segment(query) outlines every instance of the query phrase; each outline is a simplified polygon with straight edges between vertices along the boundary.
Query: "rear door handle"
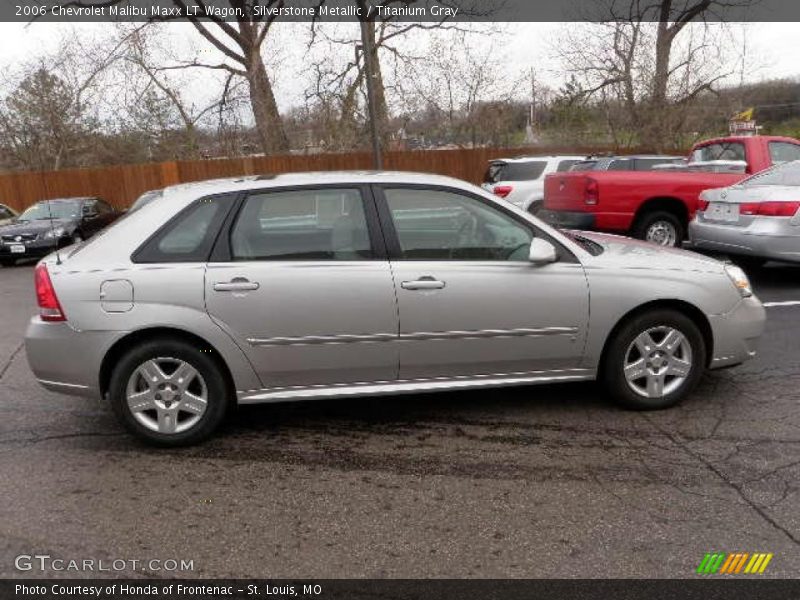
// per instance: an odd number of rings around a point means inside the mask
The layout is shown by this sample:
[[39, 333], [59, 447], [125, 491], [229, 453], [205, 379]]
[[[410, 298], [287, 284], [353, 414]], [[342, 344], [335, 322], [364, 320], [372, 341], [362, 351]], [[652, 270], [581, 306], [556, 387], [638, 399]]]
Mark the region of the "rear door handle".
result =
[[408, 290], [430, 290], [443, 289], [446, 284], [444, 281], [437, 280], [430, 276], [419, 277], [419, 280], [401, 282], [401, 288]]
[[258, 282], [251, 282], [245, 278], [237, 277], [228, 282], [218, 282], [213, 284], [213, 289], [216, 291], [226, 292], [247, 291], [253, 291], [259, 289], [260, 286]]

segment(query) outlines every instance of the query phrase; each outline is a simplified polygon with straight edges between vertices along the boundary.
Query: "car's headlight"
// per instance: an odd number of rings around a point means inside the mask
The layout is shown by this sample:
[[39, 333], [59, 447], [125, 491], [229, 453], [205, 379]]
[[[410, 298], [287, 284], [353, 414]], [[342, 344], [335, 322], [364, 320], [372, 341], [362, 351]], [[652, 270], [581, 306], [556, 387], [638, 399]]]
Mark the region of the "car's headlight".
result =
[[734, 286], [738, 290], [742, 297], [746, 298], [753, 295], [753, 291], [749, 280], [745, 272], [738, 266], [731, 264], [726, 264], [724, 268], [726, 273], [731, 280]]
[[52, 229], [48, 230], [44, 233], [44, 239], [48, 239], [59, 238], [65, 234], [65, 229], [63, 226], [59, 226]]

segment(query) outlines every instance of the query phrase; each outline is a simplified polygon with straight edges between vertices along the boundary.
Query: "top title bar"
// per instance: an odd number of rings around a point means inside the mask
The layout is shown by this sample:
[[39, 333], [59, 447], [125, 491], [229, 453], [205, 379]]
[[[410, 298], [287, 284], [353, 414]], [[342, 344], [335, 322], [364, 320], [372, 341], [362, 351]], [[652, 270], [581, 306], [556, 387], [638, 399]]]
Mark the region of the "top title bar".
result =
[[[468, 21], [491, 22], [648, 21], [661, 19], [662, 0], [567, 0], [549, 1], [521, 0], [0, 0], [0, 22], [27, 22], [31, 21], [66, 22], [228, 21], [247, 21], [338, 22], [362, 20], [412, 22]], [[703, 8], [698, 14], [708, 21], [751, 22], [800, 22], [800, 3], [796, 0], [679, 0], [670, 3], [675, 21], [695, 7]]]

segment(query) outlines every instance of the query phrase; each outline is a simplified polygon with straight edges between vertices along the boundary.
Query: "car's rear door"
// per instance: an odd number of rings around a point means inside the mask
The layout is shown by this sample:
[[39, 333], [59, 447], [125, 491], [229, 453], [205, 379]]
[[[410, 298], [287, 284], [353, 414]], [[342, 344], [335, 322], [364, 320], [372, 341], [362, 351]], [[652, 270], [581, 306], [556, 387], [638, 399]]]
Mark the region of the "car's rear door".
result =
[[381, 186], [376, 195], [389, 248], [400, 317], [400, 378], [409, 379], [562, 371], [579, 368], [588, 325], [589, 309], [588, 284], [581, 264], [566, 250], [557, 263], [536, 267], [527, 260], [533, 235], [541, 235], [532, 225], [474, 195], [456, 189], [415, 186]]
[[206, 274], [206, 306], [211, 317], [235, 339], [253, 364], [265, 388], [345, 384], [396, 380], [398, 368], [398, 321], [393, 282], [369, 187], [354, 185], [334, 186], [252, 191], [243, 198], [238, 213], [218, 241]]

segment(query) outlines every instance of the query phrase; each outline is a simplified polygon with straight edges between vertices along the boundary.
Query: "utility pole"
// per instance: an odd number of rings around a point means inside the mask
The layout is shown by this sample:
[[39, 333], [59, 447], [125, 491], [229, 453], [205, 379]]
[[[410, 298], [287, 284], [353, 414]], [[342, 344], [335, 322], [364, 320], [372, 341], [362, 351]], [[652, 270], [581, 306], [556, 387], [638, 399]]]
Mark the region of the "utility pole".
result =
[[377, 170], [383, 170], [383, 164], [379, 130], [376, 115], [376, 111], [374, 85], [374, 66], [373, 62], [374, 54], [374, 41], [372, 33], [369, 29], [370, 23], [365, 17], [360, 20], [362, 45], [361, 48], [364, 61], [364, 72], [366, 80], [368, 103], [368, 116], [370, 124], [374, 168]]

